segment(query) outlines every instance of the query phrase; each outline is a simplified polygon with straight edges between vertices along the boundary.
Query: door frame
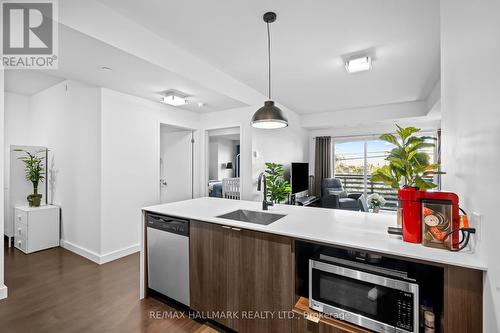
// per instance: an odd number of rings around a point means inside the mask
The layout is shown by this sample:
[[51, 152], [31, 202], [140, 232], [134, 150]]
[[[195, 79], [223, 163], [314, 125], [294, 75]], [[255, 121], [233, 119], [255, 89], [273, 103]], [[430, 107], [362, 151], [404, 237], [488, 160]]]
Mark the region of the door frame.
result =
[[208, 192], [209, 170], [210, 153], [209, 150], [209, 136], [210, 138], [209, 132], [218, 130], [233, 129], [237, 128], [239, 133], [240, 149], [240, 167], [239, 165], [240, 171], [240, 200], [242, 195], [241, 180], [243, 177], [243, 173], [241, 165], [243, 160], [243, 155], [241, 154], [242, 148], [241, 150], [242, 138], [242, 125], [233, 125], [235, 126], [212, 127], [204, 129], [204, 152], [205, 150], [203, 168], [204, 168], [203, 173], [203, 190], [200, 192], [207, 198], [209, 194]]
[[196, 148], [197, 140], [199, 129], [176, 124], [159, 121], [158, 120], [156, 132], [157, 133], [156, 146], [156, 153], [157, 159], [155, 169], [156, 167], [156, 172], [155, 172], [158, 176], [156, 180], [157, 191], [156, 200], [161, 205], [161, 184], [160, 186], [161, 172], [160, 164], [161, 158], [161, 131], [162, 125], [179, 129], [192, 132], [192, 138], [194, 139], [194, 143], [192, 145], [191, 155], [192, 157], [191, 161], [192, 171], [192, 198], [196, 197], [195, 179], [196, 177], [196, 164], [197, 160], [196, 155], [197, 150]]

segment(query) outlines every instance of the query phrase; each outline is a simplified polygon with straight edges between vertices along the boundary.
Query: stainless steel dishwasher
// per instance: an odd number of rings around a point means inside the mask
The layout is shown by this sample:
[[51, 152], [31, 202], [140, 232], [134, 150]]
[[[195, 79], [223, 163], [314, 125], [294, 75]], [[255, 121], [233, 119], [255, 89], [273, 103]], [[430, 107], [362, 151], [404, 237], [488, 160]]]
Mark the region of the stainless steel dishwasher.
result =
[[146, 218], [147, 224], [147, 247], [148, 287], [153, 290], [177, 301], [185, 305], [189, 306], [189, 221], [172, 217], [153, 214], [148, 213]]

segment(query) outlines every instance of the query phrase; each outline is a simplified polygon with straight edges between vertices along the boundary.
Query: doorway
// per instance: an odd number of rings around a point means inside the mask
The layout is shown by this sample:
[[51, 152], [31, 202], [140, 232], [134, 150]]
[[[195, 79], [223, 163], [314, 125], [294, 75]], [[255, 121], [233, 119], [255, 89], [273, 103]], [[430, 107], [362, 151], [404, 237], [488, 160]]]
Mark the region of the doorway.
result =
[[160, 124], [160, 156], [159, 160], [160, 166], [159, 184], [160, 188], [160, 203], [166, 203], [190, 199], [194, 197], [193, 179], [194, 163], [194, 130], [164, 124]]
[[240, 178], [241, 176], [241, 164], [240, 127], [233, 127], [231, 128], [215, 129], [206, 131], [207, 153], [206, 173], [207, 177], [207, 192], [210, 197], [233, 199], [240, 200], [241, 192]]

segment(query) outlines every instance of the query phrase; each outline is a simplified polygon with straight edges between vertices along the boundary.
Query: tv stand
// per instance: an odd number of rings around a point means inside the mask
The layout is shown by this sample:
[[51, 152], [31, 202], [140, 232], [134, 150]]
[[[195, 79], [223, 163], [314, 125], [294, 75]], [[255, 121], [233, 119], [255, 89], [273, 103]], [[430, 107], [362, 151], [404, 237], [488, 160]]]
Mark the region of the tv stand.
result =
[[305, 197], [296, 198], [295, 200], [296, 204], [300, 206], [317, 206], [319, 203], [320, 198], [315, 196], [307, 196]]

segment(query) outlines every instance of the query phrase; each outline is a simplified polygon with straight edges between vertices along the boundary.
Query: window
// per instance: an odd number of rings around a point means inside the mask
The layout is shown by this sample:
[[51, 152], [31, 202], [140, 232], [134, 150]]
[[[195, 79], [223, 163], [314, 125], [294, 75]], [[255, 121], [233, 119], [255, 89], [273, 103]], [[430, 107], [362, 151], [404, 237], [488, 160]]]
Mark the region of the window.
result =
[[[371, 174], [377, 169], [389, 163], [385, 159], [394, 147], [390, 144], [384, 141], [379, 140], [375, 137], [362, 138], [342, 139], [340, 140], [334, 139], [334, 177], [341, 179], [345, 190], [350, 193], [363, 193], [367, 195], [374, 193], [380, 193], [386, 200], [386, 205], [382, 208], [394, 210], [397, 206], [397, 190], [383, 183], [371, 181]], [[431, 156], [431, 161], [435, 161], [436, 153], [435, 148], [429, 148], [425, 150]], [[436, 133], [419, 133], [422, 135], [436, 137]]]

